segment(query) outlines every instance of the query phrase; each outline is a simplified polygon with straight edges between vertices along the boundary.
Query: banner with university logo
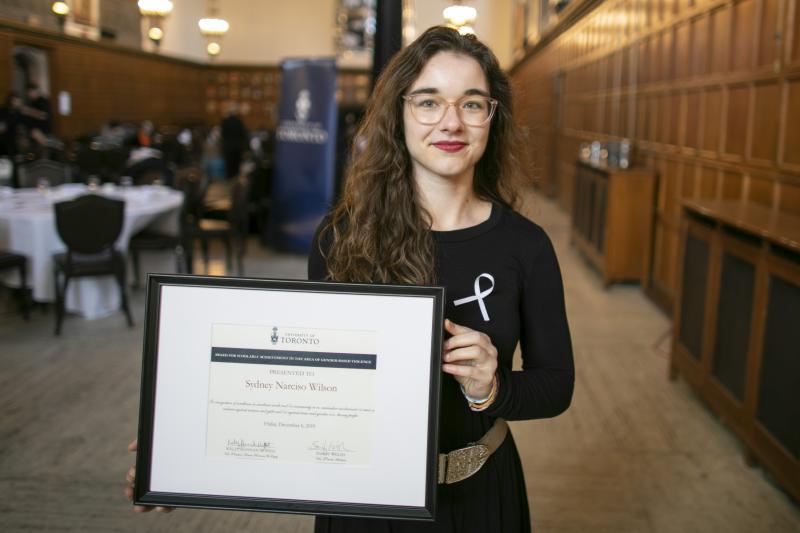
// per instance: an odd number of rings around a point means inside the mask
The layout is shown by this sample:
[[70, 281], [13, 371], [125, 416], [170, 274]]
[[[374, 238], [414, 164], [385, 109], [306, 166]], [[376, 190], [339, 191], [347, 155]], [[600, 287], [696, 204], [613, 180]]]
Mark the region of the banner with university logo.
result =
[[269, 228], [269, 240], [279, 248], [297, 252], [308, 252], [315, 229], [330, 207], [334, 195], [337, 106], [335, 97], [336, 89], [336, 67], [334, 59], [295, 59], [282, 61], [282, 82], [276, 145], [271, 217]]

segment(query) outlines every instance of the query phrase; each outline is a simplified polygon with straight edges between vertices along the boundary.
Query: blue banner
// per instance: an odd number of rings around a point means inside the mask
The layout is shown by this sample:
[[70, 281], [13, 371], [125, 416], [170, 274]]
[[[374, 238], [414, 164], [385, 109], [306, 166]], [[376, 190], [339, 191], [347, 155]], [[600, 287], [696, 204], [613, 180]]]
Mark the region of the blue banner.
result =
[[317, 60], [286, 60], [282, 62], [282, 82], [276, 138], [275, 160], [269, 240], [279, 248], [297, 252], [308, 252], [317, 225], [330, 208], [334, 193], [337, 105], [335, 97], [337, 77], [335, 59]]

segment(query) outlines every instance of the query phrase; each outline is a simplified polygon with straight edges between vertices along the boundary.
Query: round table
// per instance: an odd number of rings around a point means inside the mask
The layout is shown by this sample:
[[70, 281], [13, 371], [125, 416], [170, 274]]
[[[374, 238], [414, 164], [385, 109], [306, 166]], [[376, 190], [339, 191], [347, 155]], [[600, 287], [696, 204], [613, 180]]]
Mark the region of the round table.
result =
[[[184, 193], [161, 186], [147, 186], [122, 188], [107, 184], [92, 191], [82, 184], [66, 184], [52, 189], [18, 189], [0, 188], [0, 248], [24, 255], [28, 258], [28, 282], [34, 301], [49, 302], [55, 301], [55, 293], [53, 269], [53, 254], [65, 251], [66, 247], [59, 237], [56, 228], [53, 204], [72, 199], [83, 194], [94, 193], [125, 201], [125, 212], [123, 228], [115, 246], [121, 252], [126, 252], [130, 237], [146, 226], [171, 234], [177, 234], [179, 230], [179, 216]], [[111, 276], [87, 278], [77, 278], [69, 284], [65, 300], [66, 311], [80, 314], [87, 318], [97, 318], [116, 312], [121, 304], [118, 287]], [[20, 286], [18, 273], [10, 272], [1, 277], [7, 285]]]

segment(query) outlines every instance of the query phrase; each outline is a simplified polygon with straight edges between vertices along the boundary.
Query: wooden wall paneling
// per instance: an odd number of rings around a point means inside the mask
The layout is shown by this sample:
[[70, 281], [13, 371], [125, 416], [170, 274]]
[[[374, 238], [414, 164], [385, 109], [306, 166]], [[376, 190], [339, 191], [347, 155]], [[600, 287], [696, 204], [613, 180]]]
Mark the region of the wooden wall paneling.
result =
[[663, 23], [667, 19], [665, 3], [669, 0], [653, 0], [651, 4], [652, 4], [652, 9], [653, 21], [654, 25], [659, 25]]
[[761, 67], [773, 68], [778, 56], [781, 39], [779, 35], [781, 31], [780, 25], [779, 14], [783, 0], [760, 0], [759, 6], [760, 10], [760, 25], [758, 38], [759, 40], [757, 54], [757, 65]]
[[666, 308], [671, 308], [673, 296], [677, 287], [678, 267], [678, 253], [680, 240], [679, 231], [679, 222], [674, 225], [670, 224], [665, 226], [666, 250], [664, 259], [665, 265], [665, 282], [663, 286], [663, 295], [661, 295], [661, 302], [666, 302]]
[[[779, 162], [790, 168], [800, 169], [800, 120], [790, 120], [787, 118], [784, 125], [784, 130], [781, 148], [782, 158]], [[787, 79], [785, 112], [784, 117], [800, 117], [800, 78]]]
[[[790, 118], [787, 116], [788, 102], [788, 93], [789, 85], [784, 75], [779, 78], [780, 92], [780, 105], [778, 115], [778, 131], [775, 162], [775, 166], [782, 166], [784, 161], [784, 153], [785, 139], [787, 131], [787, 124]], [[776, 64], [781, 62], [776, 60]]]
[[785, 11], [786, 15], [786, 25], [785, 23], [786, 33], [785, 60], [788, 65], [793, 66], [800, 65], [800, 7], [797, 2], [788, 0], [788, 10]]
[[640, 0], [640, 5], [643, 28], [645, 30], [651, 28], [654, 23], [652, 16], [652, 8], [653, 10], [652, 0]]
[[621, 50], [620, 55], [621, 64], [620, 67], [620, 81], [619, 86], [625, 88], [632, 84], [631, 69], [631, 64], [634, 47], [632, 46], [627, 46]]
[[57, 67], [53, 77], [52, 95], [61, 90], [69, 92], [72, 99], [72, 114], [66, 117], [57, 117], [56, 130], [58, 134], [69, 138], [99, 130], [107, 120], [132, 121], [152, 120], [156, 125], [203, 122], [202, 95], [199, 74], [201, 66], [110, 47], [106, 48], [74, 41], [61, 41], [53, 38], [52, 61]]
[[708, 15], [704, 14], [691, 20], [691, 65], [690, 74], [693, 76], [702, 76], [708, 73], [711, 50], [709, 36], [709, 28], [710, 24]]
[[727, 170], [724, 171], [720, 189], [720, 197], [724, 200], [744, 200], [743, 194], [744, 190], [744, 177], [741, 172]]
[[576, 70], [573, 66], [573, 68], [565, 68], [564, 73], [564, 96], [572, 96], [579, 85], [576, 82]]
[[731, 25], [732, 21], [731, 12], [731, 8], [728, 4], [711, 12], [711, 72], [716, 73], [720, 73], [725, 72], [729, 69], [732, 46], [731, 45]]
[[692, 8], [694, 4], [694, 0], [675, 0], [675, 13], [679, 15], [684, 13], [688, 11]]
[[683, 171], [684, 165], [673, 159], [664, 159], [659, 171], [660, 197], [660, 202], [659, 206], [665, 220], [672, 226], [677, 226], [680, 214], [681, 204], [680, 191], [681, 179], [681, 175]]
[[622, 0], [617, 7], [617, 17], [619, 21], [620, 29], [619, 35], [622, 41], [626, 42], [632, 34], [633, 32], [632, 7], [631, 9], [632, 0]]
[[678, 92], [673, 92], [669, 97], [669, 106], [672, 111], [667, 132], [666, 142], [672, 146], [676, 147], [681, 144], [681, 129], [685, 120], [685, 90]]
[[649, 58], [649, 49], [651, 41], [651, 37], [644, 37], [639, 40], [637, 45], [638, 49], [637, 65], [636, 74], [637, 74], [636, 81], [638, 86], [646, 85], [649, 81], [649, 71], [650, 67]]
[[749, 153], [753, 163], [767, 165], [773, 165], [777, 158], [778, 139], [780, 128], [781, 94], [781, 87], [776, 80], [754, 84], [754, 103], [752, 136]]
[[604, 123], [605, 127], [603, 131], [610, 136], [618, 135], [618, 128], [619, 118], [618, 109], [619, 105], [618, 101], [619, 97], [619, 93], [615, 91], [606, 96], [605, 100], [604, 119]]
[[686, 94], [685, 128], [683, 138], [683, 146], [696, 151], [700, 146], [700, 140], [702, 137], [702, 130], [703, 122], [700, 117], [701, 109], [702, 94], [700, 90], [689, 90]]
[[669, 144], [670, 130], [675, 119], [674, 114], [678, 111], [672, 107], [672, 93], [662, 93], [659, 97], [659, 119], [658, 123], [659, 127], [657, 136], [654, 140], [663, 144]]
[[636, 98], [636, 122], [634, 138], [641, 144], [641, 141], [646, 140], [649, 127], [649, 95], [639, 92]]
[[723, 125], [723, 92], [721, 88], [717, 87], [712, 87], [705, 91], [703, 102], [704, 113], [703, 124], [703, 131], [701, 149], [708, 153], [704, 155], [716, 158], [719, 147]]
[[626, 110], [627, 114], [627, 118], [624, 127], [624, 138], [633, 139], [638, 135], [637, 128], [639, 94], [633, 85], [632, 88], [628, 94]]
[[750, 89], [748, 85], [732, 85], [728, 89], [725, 135], [725, 146], [723, 156], [737, 160], [743, 159], [745, 154], [747, 136], [748, 134], [748, 123], [750, 100]]
[[701, 166], [698, 177], [697, 198], [704, 199], [716, 199], [718, 192], [718, 172], [717, 168], [706, 166]]
[[631, 28], [631, 32], [634, 36], [640, 33], [644, 30], [646, 24], [643, 1], [641, 0], [633, 0], [630, 4]]
[[785, 180], [779, 183], [780, 193], [779, 211], [798, 216], [800, 216], [800, 183], [789, 183]]
[[664, 213], [667, 209], [670, 185], [674, 185], [674, 176], [670, 176], [666, 168], [668, 162], [664, 159], [657, 159], [653, 166], [659, 177], [657, 185], [656, 204], [656, 213], [664, 216]]
[[746, 200], [749, 202], [762, 205], [771, 208], [773, 204], [774, 188], [774, 180], [769, 178], [764, 177], [750, 174], [752, 175], [748, 175], [748, 190]]
[[651, 39], [649, 50], [648, 83], [654, 83], [660, 81], [662, 77], [661, 61], [662, 57], [661, 51], [662, 43], [662, 33], [654, 34]]
[[669, 310], [676, 283], [676, 270], [675, 266], [677, 259], [679, 236], [678, 231], [681, 211], [680, 196], [681, 175], [684, 170], [684, 166], [674, 159], [661, 160], [659, 176], [659, 182], [665, 182], [660, 194], [661, 207], [656, 217], [654, 230], [655, 238], [651, 263], [651, 274], [647, 288], [649, 293], [663, 309]]
[[599, 77], [598, 82], [598, 91], [603, 92], [609, 91], [612, 87], [613, 72], [611, 66], [611, 59], [609, 55], [605, 55], [599, 59], [597, 63], [597, 73]]
[[671, 81], [675, 79], [675, 71], [676, 55], [675, 51], [676, 31], [674, 27], [661, 32], [661, 58], [660, 67], [662, 71], [659, 81]]
[[756, 33], [759, 26], [756, 17], [756, 4], [755, 0], [739, 0], [733, 4], [733, 41], [731, 49], [732, 55], [732, 67], [734, 71], [751, 69], [753, 65], [754, 51], [756, 43]]
[[654, 143], [659, 141], [659, 126], [661, 123], [661, 114], [663, 95], [656, 93], [651, 93], [650, 99], [649, 118], [649, 127], [646, 139]]
[[678, 25], [675, 31], [675, 49], [673, 54], [675, 67], [675, 79], [680, 80], [690, 77], [692, 64], [690, 51], [696, 48], [693, 42], [692, 26], [689, 22]]
[[655, 285], [660, 289], [669, 285], [668, 279], [669, 277], [668, 266], [670, 262], [668, 258], [669, 250], [667, 232], [669, 231], [663, 221], [661, 216], [658, 216], [654, 228], [653, 258], [649, 282], [651, 285]]
[[698, 177], [701, 166], [698, 164], [686, 164], [680, 174], [681, 191], [680, 198], [688, 200], [698, 197]]
[[564, 127], [571, 130], [578, 130], [582, 129], [580, 106], [578, 102], [574, 98], [570, 98], [565, 103], [565, 108]]
[[[553, 51], [565, 47], [571, 51], [569, 58], [580, 63], [567, 74], [564, 128], [558, 135], [560, 142], [574, 135], [575, 141], [628, 135], [636, 143], [636, 164], [672, 159], [681, 160], [682, 175], [673, 198], [733, 198], [787, 210], [796, 203], [791, 192], [783, 202], [783, 187], [774, 187], [775, 180], [787, 173], [786, 184], [800, 184], [800, 147], [800, 125], [792, 117], [800, 116], [800, 71], [790, 65], [777, 72], [772, 69], [778, 56], [774, 40], [777, 29], [788, 28], [781, 43], [788, 58], [800, 55], [796, 37], [796, 0], [719, 0], [685, 1], [611, 0], [600, 5], [553, 45]], [[560, 183], [570, 183], [566, 158], [553, 178]], [[656, 261], [670, 261], [663, 249], [652, 265], [667, 273], [669, 264], [657, 265]], [[669, 223], [666, 210], [661, 212], [658, 224]], [[666, 250], [667, 232], [658, 245]], [[588, 44], [579, 48], [578, 35]], [[517, 69], [516, 77], [521, 77], [524, 69]], [[540, 57], [548, 56], [546, 48]]]
[[631, 0], [626, 4], [625, 11], [625, 15], [628, 19], [629, 23], [630, 36], [633, 36], [639, 33], [642, 25], [640, 15], [639, 0]]
[[582, 96], [580, 104], [583, 128], [582, 129], [588, 132], [597, 131], [595, 130], [596, 114], [596, 108], [594, 105], [594, 98], [587, 96]]
[[625, 50], [624, 49], [617, 51], [612, 57], [612, 74], [611, 85], [612, 89], [611, 102], [611, 126], [608, 131], [612, 135], [620, 135], [621, 126], [620, 107], [621, 91], [623, 87], [622, 77], [623, 75], [623, 57]]
[[636, 101], [634, 95], [631, 93], [626, 93], [620, 98], [619, 107], [619, 134], [624, 138], [629, 139], [633, 137], [634, 133], [634, 121], [636, 118]]

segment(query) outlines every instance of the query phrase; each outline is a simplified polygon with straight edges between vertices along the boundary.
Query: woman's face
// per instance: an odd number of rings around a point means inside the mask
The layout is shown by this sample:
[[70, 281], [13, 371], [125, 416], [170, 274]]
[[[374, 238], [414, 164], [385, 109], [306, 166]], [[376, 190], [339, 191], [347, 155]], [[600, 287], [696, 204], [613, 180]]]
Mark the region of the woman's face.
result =
[[[438, 123], [429, 125], [421, 124], [412, 114], [410, 102], [405, 102], [403, 115], [405, 142], [411, 157], [415, 180], [426, 176], [453, 179], [472, 179], [475, 166], [483, 154], [487, 143], [491, 120], [480, 126], [465, 125], [461, 120], [454, 105], [448, 106], [443, 117]], [[478, 62], [471, 57], [450, 52], [440, 52], [431, 57], [416, 80], [411, 85], [405, 95], [426, 94], [440, 96], [451, 104], [466, 95], [479, 95], [490, 96], [488, 82]]]

